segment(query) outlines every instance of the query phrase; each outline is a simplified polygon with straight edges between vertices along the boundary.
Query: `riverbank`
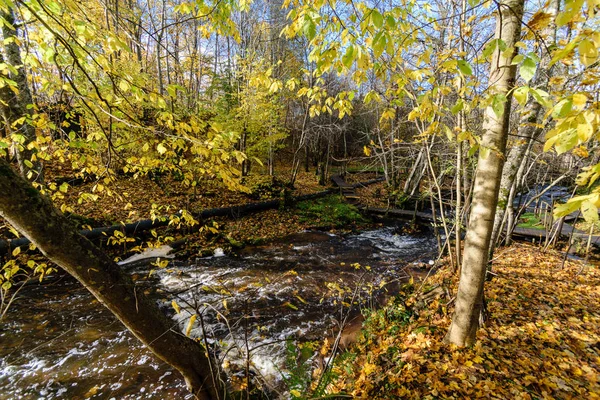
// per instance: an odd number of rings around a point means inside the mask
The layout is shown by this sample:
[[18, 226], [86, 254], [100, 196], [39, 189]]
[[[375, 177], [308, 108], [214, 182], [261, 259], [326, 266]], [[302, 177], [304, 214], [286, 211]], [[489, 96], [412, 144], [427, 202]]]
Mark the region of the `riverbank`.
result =
[[399, 398], [415, 399], [438, 398], [600, 399], [600, 268], [569, 259], [561, 269], [564, 254], [554, 251], [542, 252], [539, 248], [528, 244], [515, 244], [498, 252], [494, 265], [494, 278], [486, 284], [487, 315], [486, 324], [479, 331], [476, 345], [465, 350], [442, 343], [450, 323], [458, 279], [447, 268], [443, 268], [423, 282], [406, 285], [396, 301], [369, 316], [354, 348], [339, 357], [334, 368], [335, 379], [328, 383], [326, 393], [346, 393], [356, 398], [382, 399]]

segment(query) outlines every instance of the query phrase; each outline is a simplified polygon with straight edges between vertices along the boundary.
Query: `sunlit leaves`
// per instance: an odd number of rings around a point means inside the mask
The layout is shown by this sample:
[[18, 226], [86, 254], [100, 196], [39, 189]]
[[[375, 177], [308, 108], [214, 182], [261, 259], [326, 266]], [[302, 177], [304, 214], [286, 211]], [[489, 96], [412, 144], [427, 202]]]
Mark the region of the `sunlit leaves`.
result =
[[501, 118], [504, 113], [505, 109], [506, 101], [507, 100], [506, 95], [502, 94], [503, 93], [498, 93], [492, 97], [492, 102], [491, 106], [493, 110], [493, 111], [497, 118]]
[[386, 47], [387, 42], [387, 38], [385, 32], [381, 31], [373, 38], [373, 42], [372, 47], [375, 58], [379, 58], [382, 54]]
[[595, 43], [588, 39], [583, 39], [579, 44], [578, 49], [581, 63], [586, 67], [594, 63], [598, 58], [598, 50]]
[[589, 222], [598, 222], [598, 206], [600, 206], [600, 195], [597, 193], [594, 194], [579, 196], [573, 198], [564, 204], [557, 205], [553, 214], [557, 217], [562, 217], [581, 209], [582, 216]]
[[190, 318], [185, 329], [185, 335], [189, 337], [194, 326], [197, 316], [196, 314], [192, 314]]
[[316, 24], [312, 18], [307, 15], [306, 15], [304, 19], [303, 32], [307, 39], [312, 40], [316, 35], [317, 28]]
[[525, 57], [525, 58], [520, 68], [520, 74], [523, 79], [527, 82], [528, 82], [534, 77], [537, 66], [536, 62], [533, 58], [529, 57]]
[[570, 113], [572, 109], [573, 103], [571, 99], [563, 99], [558, 103], [554, 106], [552, 114], [553, 118], [564, 118]]
[[528, 99], [529, 93], [529, 87], [525, 86], [521, 86], [521, 87], [516, 88], [513, 93], [513, 96], [517, 101], [520, 105], [525, 105]]
[[463, 60], [458, 60], [457, 63], [458, 68], [461, 72], [463, 74], [467, 76], [471, 76], [473, 73], [472, 69], [470, 65], [467, 61]]
[[378, 29], [380, 29], [383, 25], [384, 19], [382, 15], [377, 9], [373, 9], [371, 13], [371, 20], [374, 26]]
[[572, 97], [572, 102], [574, 106], [580, 109], [583, 109], [586, 105], [588, 100], [588, 96], [583, 93], [574, 93]]
[[[353, 357], [339, 359], [335, 371], [339, 375], [330, 392], [345, 390], [356, 397], [380, 399], [394, 398], [420, 399], [433, 397], [446, 398], [484, 398], [495, 397], [510, 398], [519, 393], [528, 398], [531, 392], [546, 393], [547, 397], [556, 398], [569, 394], [585, 398], [597, 392], [595, 353], [587, 350], [598, 334], [598, 316], [592, 311], [597, 302], [597, 294], [587, 282], [596, 282], [599, 277], [598, 269], [569, 261], [560, 270], [555, 267], [561, 264], [562, 254], [550, 251], [541, 255], [528, 245], [516, 245], [496, 261], [500, 278], [489, 282], [485, 291], [490, 318], [478, 335], [479, 342], [467, 350], [441, 344], [453, 310], [452, 296], [439, 296], [424, 306], [417, 300], [429, 288], [453, 284], [448, 290], [452, 294], [458, 280], [443, 270], [420, 285], [425, 290], [415, 293], [407, 293], [407, 289], [384, 309], [371, 314], [357, 343], [352, 350]], [[497, 375], [508, 379], [496, 379]]]
[[558, 27], [562, 27], [571, 21], [580, 11], [584, 3], [584, 0], [566, 0], [565, 5], [564, 11], [559, 13], [556, 19], [556, 24]]
[[350, 44], [347, 48], [345, 53], [342, 59], [343, 64], [348, 68], [350, 68], [353, 63], [356, 56], [355, 46], [351, 45]]
[[489, 42], [489, 43], [483, 50], [481, 54], [482, 59], [486, 59], [493, 54], [493, 53], [498, 47], [501, 52], [502, 52], [506, 51], [507, 47], [505, 42], [501, 39], [494, 39]]

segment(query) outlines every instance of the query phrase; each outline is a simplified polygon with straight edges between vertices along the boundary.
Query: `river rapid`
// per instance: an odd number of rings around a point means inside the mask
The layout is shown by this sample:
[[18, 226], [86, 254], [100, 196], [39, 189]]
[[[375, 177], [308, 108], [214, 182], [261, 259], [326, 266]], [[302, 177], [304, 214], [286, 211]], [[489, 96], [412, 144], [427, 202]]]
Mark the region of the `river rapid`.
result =
[[[182, 331], [189, 331], [190, 336], [199, 337], [206, 333], [210, 345], [217, 347], [220, 361], [231, 374], [244, 374], [244, 366], [250, 364], [254, 380], [276, 398], [285, 398], [286, 342], [318, 340], [332, 336], [346, 315], [359, 313], [361, 308], [373, 307], [394, 293], [395, 288], [436, 256], [436, 241], [430, 234], [404, 235], [402, 224], [393, 222], [368, 231], [344, 235], [315, 231], [302, 232], [265, 245], [247, 247], [229, 256], [217, 251], [214, 256], [182, 261], [173, 259], [165, 269], [154, 265], [153, 260], [141, 260], [123, 266], [137, 278], [137, 284], [160, 304]], [[184, 399], [191, 398], [177, 372], [151, 354], [107, 311], [73, 279], [66, 277], [57, 282], [26, 287], [0, 327], [0, 399]]]

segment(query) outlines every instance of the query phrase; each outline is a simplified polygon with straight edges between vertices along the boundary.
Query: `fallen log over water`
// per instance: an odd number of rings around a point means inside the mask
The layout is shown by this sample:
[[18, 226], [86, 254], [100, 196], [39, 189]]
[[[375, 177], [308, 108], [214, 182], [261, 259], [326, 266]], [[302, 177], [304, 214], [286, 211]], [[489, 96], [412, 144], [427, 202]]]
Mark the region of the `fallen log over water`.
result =
[[[173, 218], [181, 217], [181, 213], [177, 213], [169, 217], [162, 217], [154, 220], [150, 219], [141, 220], [133, 223], [123, 224], [119, 224], [110, 226], [95, 228], [91, 230], [84, 229], [79, 231], [79, 234], [90, 240], [112, 236], [115, 231], [120, 231], [127, 235], [132, 235], [160, 227], [167, 226]], [[277, 208], [282, 204], [280, 199], [262, 202], [258, 202], [237, 206], [208, 209], [192, 214], [196, 219], [204, 219], [218, 217], [227, 217], [236, 218], [253, 213]], [[0, 255], [4, 255], [15, 248], [30, 245], [29, 239], [23, 237], [11, 240], [0, 240]], [[333, 193], [332, 189], [319, 192], [298, 196], [292, 199], [297, 202], [319, 198]]]
[[[177, 213], [170, 217], [164, 217], [152, 220], [152, 219], [141, 220], [133, 223], [115, 225], [96, 228], [90, 230], [84, 229], [79, 231], [80, 234], [90, 240], [94, 240], [99, 238], [112, 236], [115, 231], [120, 231], [127, 235], [134, 235], [146, 231], [160, 227], [167, 226], [172, 218], [181, 217], [181, 213]], [[279, 208], [282, 203], [282, 199], [276, 199], [267, 201], [250, 203], [243, 205], [237, 206], [207, 209], [197, 213], [191, 213], [197, 219], [204, 219], [218, 217], [224, 217], [237, 218], [249, 214]], [[10, 240], [0, 240], [0, 256], [8, 253], [18, 247], [28, 246], [30, 243], [29, 239], [23, 237]], [[333, 188], [324, 191], [293, 197], [291, 200], [295, 202], [310, 200], [323, 197], [336, 192]], [[381, 181], [378, 179], [374, 179], [368, 181], [355, 184], [354, 187], [365, 186]]]

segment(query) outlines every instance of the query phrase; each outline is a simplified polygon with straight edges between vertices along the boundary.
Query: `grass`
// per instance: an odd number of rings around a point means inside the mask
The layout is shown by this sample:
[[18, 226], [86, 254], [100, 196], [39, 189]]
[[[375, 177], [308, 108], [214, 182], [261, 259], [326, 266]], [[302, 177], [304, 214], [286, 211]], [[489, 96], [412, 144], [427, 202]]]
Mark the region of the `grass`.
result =
[[320, 199], [309, 201], [305, 201], [301, 202], [296, 205], [297, 211], [300, 218], [300, 222], [307, 223], [316, 226], [333, 226], [337, 227], [350, 224], [366, 222], [364, 218], [355, 207], [345, 202], [342, 196], [338, 195], [332, 195]]
[[543, 229], [543, 227], [541, 219], [533, 213], [525, 213], [520, 216], [519, 221], [521, 221], [517, 226], [522, 228], [539, 229]]

